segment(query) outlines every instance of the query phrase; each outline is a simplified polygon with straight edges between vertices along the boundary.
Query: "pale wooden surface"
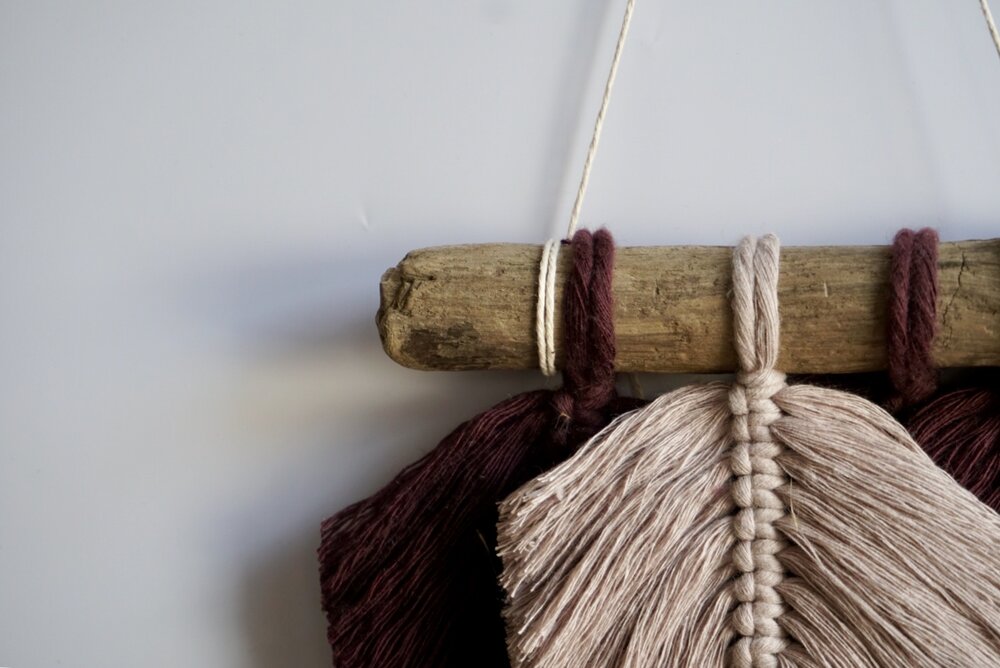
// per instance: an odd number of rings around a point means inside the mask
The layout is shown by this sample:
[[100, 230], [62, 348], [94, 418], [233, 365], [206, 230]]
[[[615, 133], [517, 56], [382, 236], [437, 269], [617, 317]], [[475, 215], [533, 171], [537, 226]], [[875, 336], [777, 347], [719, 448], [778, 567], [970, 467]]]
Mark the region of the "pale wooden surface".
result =
[[[383, 275], [377, 324], [387, 354], [402, 365], [419, 369], [518, 369], [538, 367], [534, 323], [540, 245], [490, 244], [428, 248], [414, 251]], [[622, 371], [689, 373], [732, 371], [735, 365], [728, 298], [731, 250], [723, 247], [627, 247], [617, 249], [614, 283], [617, 366]], [[782, 330], [780, 368], [794, 373], [835, 373], [882, 369], [886, 361], [884, 336], [889, 256], [889, 247], [790, 247], [782, 249], [780, 291]], [[939, 332], [934, 349], [940, 367], [1000, 366], [1000, 239], [940, 244]], [[558, 304], [571, 258], [571, 249], [564, 247], [559, 257]], [[561, 315], [557, 315], [556, 341], [562, 341]]]

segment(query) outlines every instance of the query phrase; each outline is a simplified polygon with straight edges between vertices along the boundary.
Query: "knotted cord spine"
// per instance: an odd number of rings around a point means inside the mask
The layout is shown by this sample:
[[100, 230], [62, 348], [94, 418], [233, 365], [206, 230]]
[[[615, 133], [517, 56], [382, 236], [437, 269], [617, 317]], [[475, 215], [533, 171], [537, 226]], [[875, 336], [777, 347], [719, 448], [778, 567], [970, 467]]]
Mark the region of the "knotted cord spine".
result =
[[778, 311], [777, 307], [778, 241], [772, 235], [759, 240], [745, 239], [734, 253], [733, 302], [737, 352], [741, 368], [729, 396], [733, 445], [730, 462], [733, 475], [732, 496], [738, 510], [732, 521], [736, 542], [731, 556], [738, 573], [733, 584], [734, 597], [738, 603], [732, 614], [732, 625], [738, 637], [732, 648], [731, 661], [738, 668], [762, 668], [778, 666], [777, 657], [789, 644], [779, 620], [786, 608], [777, 588], [784, 579], [784, 569], [776, 556], [787, 546], [774, 524], [787, 514], [784, 503], [775, 491], [787, 483], [787, 477], [776, 460], [784, 450], [771, 433], [771, 425], [781, 417], [781, 411], [772, 398], [786, 386], [784, 374], [774, 370], [778, 349]]

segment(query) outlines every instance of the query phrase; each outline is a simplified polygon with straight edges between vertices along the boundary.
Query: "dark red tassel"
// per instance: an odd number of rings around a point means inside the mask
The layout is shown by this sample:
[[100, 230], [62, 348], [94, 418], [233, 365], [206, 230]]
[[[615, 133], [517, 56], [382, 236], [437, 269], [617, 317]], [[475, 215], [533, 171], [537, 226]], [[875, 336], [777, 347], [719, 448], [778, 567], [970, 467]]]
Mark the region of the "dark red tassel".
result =
[[894, 391], [885, 406], [903, 419], [912, 436], [939, 465], [984, 502], [1000, 513], [1000, 394], [995, 384], [957, 390], [929, 399], [936, 390], [938, 379], [932, 356], [936, 322], [938, 233], [928, 228], [915, 232], [903, 229], [897, 234], [893, 246], [887, 339], [888, 347], [889, 375]]
[[458, 427], [427, 455], [404, 470], [382, 490], [324, 521], [319, 556], [323, 607], [328, 619], [328, 637], [336, 668], [460, 668], [508, 666], [501, 614], [501, 593], [495, 580], [500, 566], [495, 554], [496, 503], [518, 486], [563, 459], [616, 415], [639, 405], [633, 400], [618, 399], [615, 391], [613, 309], [611, 288], [614, 244], [608, 231], [577, 232], [572, 241], [573, 269], [566, 288], [564, 306], [566, 360], [561, 390], [528, 392], [508, 399]]
[[914, 438], [942, 468], [949, 472], [957, 481], [979, 497], [985, 503], [1000, 513], [1000, 396], [994, 387], [969, 388], [952, 391], [933, 400], [918, 410], [908, 422], [907, 427]]

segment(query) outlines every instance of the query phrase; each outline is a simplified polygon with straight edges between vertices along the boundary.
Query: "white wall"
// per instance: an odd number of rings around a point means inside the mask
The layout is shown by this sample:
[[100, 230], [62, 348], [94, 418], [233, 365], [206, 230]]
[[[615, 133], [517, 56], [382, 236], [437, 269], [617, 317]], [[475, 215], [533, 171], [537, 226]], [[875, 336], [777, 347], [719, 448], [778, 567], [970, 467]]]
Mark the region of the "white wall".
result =
[[[421, 373], [398, 368], [381, 353], [373, 323], [379, 275], [413, 246], [497, 240], [536, 242], [563, 228], [623, 4], [604, 0], [352, 1], [112, 1], [0, 0], [0, 665], [15, 668], [173, 666], [206, 668], [328, 665], [313, 553], [321, 518], [376, 488], [460, 421], [508, 393], [541, 385], [538, 373]], [[900, 226], [937, 225], [945, 239], [996, 236], [1000, 210], [1000, 66], [975, 1], [659, 2], [639, 1], [583, 216], [585, 225], [608, 224], [622, 244], [731, 243], [745, 232], [777, 231], [786, 243], [885, 243]]]

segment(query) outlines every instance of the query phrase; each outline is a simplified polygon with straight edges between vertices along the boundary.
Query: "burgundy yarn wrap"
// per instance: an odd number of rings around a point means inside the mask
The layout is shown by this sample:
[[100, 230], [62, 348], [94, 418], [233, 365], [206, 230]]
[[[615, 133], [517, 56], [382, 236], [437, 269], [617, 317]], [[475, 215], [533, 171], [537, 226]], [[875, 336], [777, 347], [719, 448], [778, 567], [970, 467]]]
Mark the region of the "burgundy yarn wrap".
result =
[[936, 332], [936, 305], [938, 290], [938, 234], [934, 229], [924, 228], [917, 232], [907, 229], [900, 230], [895, 237], [892, 248], [890, 291], [888, 309], [887, 347], [889, 376], [895, 393], [887, 402], [887, 408], [893, 412], [916, 404], [930, 397], [937, 388], [938, 376], [933, 360], [932, 347]]
[[933, 362], [932, 348], [936, 332], [937, 266], [938, 233], [926, 228], [916, 232], [904, 228], [897, 234], [893, 243], [887, 338], [889, 373], [894, 392], [886, 403], [886, 408], [903, 418], [912, 436], [939, 466], [996, 511], [1000, 512], [1000, 395], [996, 382], [979, 384], [932, 397], [937, 387], [938, 374]]
[[514, 396], [459, 426], [426, 456], [404, 469], [383, 490], [337, 513], [323, 523], [319, 557], [323, 608], [328, 618], [328, 636], [335, 668], [487, 668], [508, 666], [501, 611], [503, 595], [496, 581], [501, 566], [495, 554], [496, 503], [518, 486], [572, 454], [573, 450], [618, 414], [639, 406], [638, 401], [618, 398], [615, 389], [612, 278], [615, 245], [609, 232], [580, 230], [572, 240], [573, 265], [564, 296], [565, 359], [562, 389], [534, 391]]

